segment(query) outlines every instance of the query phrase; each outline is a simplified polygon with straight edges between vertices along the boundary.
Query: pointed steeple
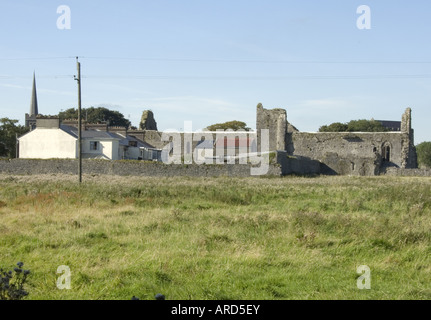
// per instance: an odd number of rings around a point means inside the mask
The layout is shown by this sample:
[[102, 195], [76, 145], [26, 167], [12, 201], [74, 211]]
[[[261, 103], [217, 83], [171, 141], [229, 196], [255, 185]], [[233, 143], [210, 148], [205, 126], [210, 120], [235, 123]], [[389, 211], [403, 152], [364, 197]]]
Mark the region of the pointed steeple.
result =
[[37, 97], [36, 88], [35, 71], [33, 74], [33, 80], [32, 95], [31, 100], [30, 111], [29, 115], [31, 116], [35, 116], [38, 115], [38, 110]]

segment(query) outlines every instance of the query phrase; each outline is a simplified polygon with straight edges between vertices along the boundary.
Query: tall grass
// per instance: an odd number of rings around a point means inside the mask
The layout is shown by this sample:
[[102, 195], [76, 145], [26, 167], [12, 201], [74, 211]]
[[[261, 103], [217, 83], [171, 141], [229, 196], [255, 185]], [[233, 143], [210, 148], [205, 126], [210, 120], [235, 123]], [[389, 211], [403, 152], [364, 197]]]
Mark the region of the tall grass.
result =
[[[431, 178], [369, 177], [199, 178], [157, 178], [85, 176], [81, 187], [72, 176], [0, 176], [0, 268], [22, 261], [33, 271], [28, 281], [29, 299], [129, 299], [133, 296], [152, 300], [157, 292], [163, 293], [167, 299], [431, 299]], [[367, 264], [371, 270], [371, 290], [358, 290], [356, 267]], [[71, 289], [59, 290], [55, 284], [60, 275], [55, 272], [60, 265], [68, 265], [71, 271]]]

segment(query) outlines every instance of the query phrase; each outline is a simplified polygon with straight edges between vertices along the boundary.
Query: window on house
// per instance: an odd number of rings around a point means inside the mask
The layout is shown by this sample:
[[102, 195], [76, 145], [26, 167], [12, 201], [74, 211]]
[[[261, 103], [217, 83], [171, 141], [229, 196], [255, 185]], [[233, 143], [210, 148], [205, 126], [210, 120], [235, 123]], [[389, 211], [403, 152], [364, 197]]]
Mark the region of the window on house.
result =
[[137, 141], [129, 141], [129, 146], [133, 147], [137, 147]]
[[90, 150], [98, 150], [98, 145], [99, 145], [98, 141], [90, 141]]

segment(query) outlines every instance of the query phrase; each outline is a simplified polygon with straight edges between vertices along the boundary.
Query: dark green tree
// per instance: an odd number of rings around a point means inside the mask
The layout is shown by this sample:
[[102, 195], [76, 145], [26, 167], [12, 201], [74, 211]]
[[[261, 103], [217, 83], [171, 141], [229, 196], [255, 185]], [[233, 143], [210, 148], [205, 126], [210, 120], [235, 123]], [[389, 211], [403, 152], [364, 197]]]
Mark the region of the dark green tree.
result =
[[384, 132], [389, 130], [381, 124], [381, 122], [374, 120], [367, 120], [364, 119], [360, 120], [354, 120], [350, 121], [347, 125], [347, 131], [352, 132]]
[[431, 168], [431, 142], [423, 142], [416, 146], [418, 165], [421, 168]]
[[352, 120], [351, 122], [345, 123], [336, 122], [329, 125], [324, 125], [319, 128], [319, 132], [384, 132], [389, 130], [383, 126], [379, 121], [373, 120]]
[[329, 125], [325, 125], [320, 127], [319, 130], [319, 132], [342, 132], [347, 131], [348, 126], [347, 125], [347, 124], [336, 122]]
[[5, 157], [12, 158], [16, 158], [16, 138], [24, 134], [30, 130], [23, 125], [17, 125], [18, 120], [14, 120], [7, 118], [0, 118], [0, 156]]
[[233, 120], [235, 121], [230, 121], [223, 123], [214, 124], [207, 127], [207, 130], [211, 131], [215, 131], [219, 129], [226, 130], [230, 129], [234, 131], [250, 131], [250, 128], [248, 128], [245, 122], [239, 121]]
[[[130, 127], [131, 123], [128, 119], [125, 119], [124, 115], [117, 111], [110, 110], [106, 108], [102, 107], [95, 108], [94, 106], [89, 108], [81, 108], [81, 115], [83, 120], [87, 119], [87, 122], [92, 123], [98, 123], [107, 122], [111, 126], [115, 126]], [[78, 119], [78, 110], [74, 108], [70, 108], [58, 114], [61, 121], [71, 119]]]
[[60, 120], [60, 121], [67, 120], [74, 120], [78, 119], [78, 110], [74, 108], [70, 108], [64, 111], [61, 111], [58, 116], [59, 116]]

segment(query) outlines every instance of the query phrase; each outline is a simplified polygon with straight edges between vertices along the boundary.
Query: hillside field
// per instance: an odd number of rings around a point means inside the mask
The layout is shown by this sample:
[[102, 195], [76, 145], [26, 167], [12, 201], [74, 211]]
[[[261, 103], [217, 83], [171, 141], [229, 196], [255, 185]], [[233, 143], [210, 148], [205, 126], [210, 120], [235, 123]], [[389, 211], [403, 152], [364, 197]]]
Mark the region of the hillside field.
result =
[[[20, 260], [31, 271], [26, 288], [30, 295], [25, 299], [72, 300], [111, 299], [130, 300], [132, 296], [153, 300], [156, 293], [163, 293], [168, 300], [198, 299], [202, 300], [289, 299], [431, 299], [431, 178], [397, 177], [358, 177], [336, 176], [261, 178], [189, 178], [185, 177], [157, 178], [84, 175], [82, 185], [78, 185], [76, 176], [63, 175], [15, 176], [0, 174], [0, 269], [13, 269]], [[56, 281], [63, 275], [56, 272], [59, 265], [70, 268], [70, 289], [59, 289]], [[357, 284], [364, 283], [356, 268], [365, 265], [370, 269], [370, 289], [359, 289]]]

